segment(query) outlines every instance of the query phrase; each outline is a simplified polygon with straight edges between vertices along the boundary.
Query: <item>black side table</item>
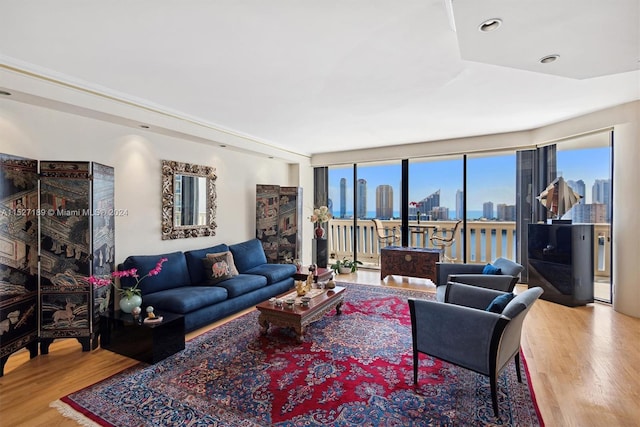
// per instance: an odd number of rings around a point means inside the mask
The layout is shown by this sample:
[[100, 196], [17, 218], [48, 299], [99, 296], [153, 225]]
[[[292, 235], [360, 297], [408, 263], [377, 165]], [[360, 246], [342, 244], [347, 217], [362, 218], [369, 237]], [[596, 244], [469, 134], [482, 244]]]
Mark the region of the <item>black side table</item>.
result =
[[113, 314], [105, 313], [100, 315], [100, 341], [101, 347], [114, 352], [146, 363], [153, 364], [166, 358], [184, 349], [185, 345], [185, 327], [183, 316], [174, 314], [157, 314], [163, 317], [163, 321], [159, 323], [142, 323], [142, 316], [138, 319], [134, 319], [132, 315], [116, 310]]

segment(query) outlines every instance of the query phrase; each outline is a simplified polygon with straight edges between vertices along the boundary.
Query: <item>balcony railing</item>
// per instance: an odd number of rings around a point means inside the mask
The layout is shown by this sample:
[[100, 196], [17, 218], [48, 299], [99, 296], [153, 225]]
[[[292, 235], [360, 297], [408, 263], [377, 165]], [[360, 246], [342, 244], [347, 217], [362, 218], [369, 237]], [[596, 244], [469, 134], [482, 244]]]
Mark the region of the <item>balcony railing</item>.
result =
[[[488, 263], [499, 257], [516, 260], [516, 223], [511, 221], [467, 221], [468, 235], [462, 227], [456, 232], [454, 244], [445, 249], [446, 256], [455, 262], [462, 262], [463, 236], [469, 235], [466, 258], [469, 263]], [[341, 259], [346, 256], [352, 257], [354, 245], [353, 219], [332, 219], [328, 226], [328, 243], [330, 258]], [[379, 265], [380, 250], [375, 228], [372, 220], [357, 220], [355, 238], [357, 242], [357, 259], [370, 266]], [[610, 225], [599, 223], [594, 226], [595, 237], [594, 244], [594, 276], [600, 278], [610, 277], [611, 255]], [[416, 228], [416, 221], [409, 221], [409, 246], [429, 248], [434, 247], [429, 239], [435, 230], [439, 234], [445, 231], [450, 234], [455, 225], [456, 221], [420, 221], [424, 228]], [[395, 228], [396, 234], [400, 236], [401, 220], [382, 220], [384, 227], [389, 231]], [[433, 226], [425, 229], [424, 225]], [[423, 232], [417, 230], [428, 230]]]

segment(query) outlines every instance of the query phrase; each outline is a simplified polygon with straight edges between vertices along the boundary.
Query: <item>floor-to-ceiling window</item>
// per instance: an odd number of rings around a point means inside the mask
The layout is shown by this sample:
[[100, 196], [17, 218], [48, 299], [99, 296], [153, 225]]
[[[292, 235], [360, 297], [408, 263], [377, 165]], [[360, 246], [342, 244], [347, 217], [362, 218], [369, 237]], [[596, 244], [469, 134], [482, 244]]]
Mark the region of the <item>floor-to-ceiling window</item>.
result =
[[329, 224], [330, 242], [329, 257], [334, 259], [353, 254], [353, 244], [352, 235], [354, 216], [354, 165], [343, 165], [328, 167], [328, 205], [333, 217]]
[[400, 204], [401, 184], [401, 164], [398, 160], [391, 162], [375, 162], [358, 164], [356, 170], [356, 208], [358, 223], [356, 229], [357, 251], [358, 259], [363, 262], [372, 262], [377, 264], [380, 246], [376, 232], [375, 225], [371, 220], [379, 219], [384, 228], [383, 235], [395, 234], [400, 238], [400, 224], [399, 220], [401, 209]]
[[469, 155], [467, 159], [467, 204], [466, 217], [468, 225], [465, 235], [467, 239], [467, 261], [489, 263], [499, 257], [516, 260], [516, 156], [514, 151], [500, 153], [495, 152]]
[[[410, 159], [409, 164], [408, 183], [409, 203], [408, 210], [409, 228], [409, 242], [410, 246], [427, 247], [433, 247], [429, 239], [435, 233], [446, 236], [451, 233], [457, 220], [463, 219], [463, 156], [458, 155], [449, 157], [426, 158]], [[461, 260], [463, 244], [459, 227], [454, 241], [450, 247], [446, 249], [448, 258]]]

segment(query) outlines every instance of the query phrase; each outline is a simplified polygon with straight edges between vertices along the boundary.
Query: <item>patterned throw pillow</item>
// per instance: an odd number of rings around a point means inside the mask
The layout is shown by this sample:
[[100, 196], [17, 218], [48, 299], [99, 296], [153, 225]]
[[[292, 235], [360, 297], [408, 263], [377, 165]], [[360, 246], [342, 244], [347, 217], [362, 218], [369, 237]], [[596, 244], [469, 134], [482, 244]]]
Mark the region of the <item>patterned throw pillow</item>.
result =
[[230, 275], [235, 276], [239, 274], [239, 273], [235, 265], [233, 255], [230, 251], [226, 251], [224, 252], [206, 254], [206, 257], [212, 257], [216, 258], [223, 255], [226, 256], [226, 260], [228, 265], [229, 265]]
[[208, 256], [202, 259], [204, 266], [207, 279], [206, 285], [214, 285], [218, 283], [231, 278], [230, 267], [228, 263], [226, 255], [221, 254], [217, 256]]

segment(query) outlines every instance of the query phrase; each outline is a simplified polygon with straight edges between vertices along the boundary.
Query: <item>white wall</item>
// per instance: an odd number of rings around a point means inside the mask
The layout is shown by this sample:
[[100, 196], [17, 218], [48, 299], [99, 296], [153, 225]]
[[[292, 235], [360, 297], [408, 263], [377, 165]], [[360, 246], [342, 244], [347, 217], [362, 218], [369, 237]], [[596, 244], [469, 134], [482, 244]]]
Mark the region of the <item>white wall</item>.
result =
[[[158, 134], [135, 127], [129, 127], [5, 99], [0, 99], [0, 152], [40, 160], [94, 161], [115, 167], [115, 208], [127, 210], [127, 215], [116, 218], [116, 261], [120, 262], [131, 254], [151, 254], [207, 247], [220, 243], [234, 243], [255, 237], [255, 184], [298, 185], [309, 185], [312, 174], [309, 165], [293, 166], [286, 162], [260, 155], [255, 155]], [[217, 236], [171, 240], [161, 240], [161, 163], [163, 159], [199, 164], [215, 167], [217, 174]], [[312, 197], [312, 186], [302, 191], [307, 198]], [[311, 230], [304, 230], [307, 236], [311, 236]], [[310, 259], [310, 248], [305, 251]], [[305, 199], [307, 205], [313, 201]]]

